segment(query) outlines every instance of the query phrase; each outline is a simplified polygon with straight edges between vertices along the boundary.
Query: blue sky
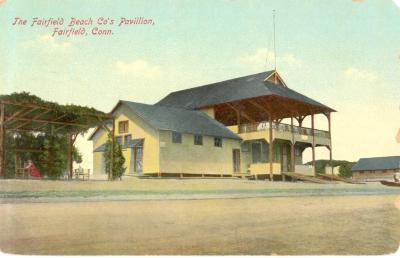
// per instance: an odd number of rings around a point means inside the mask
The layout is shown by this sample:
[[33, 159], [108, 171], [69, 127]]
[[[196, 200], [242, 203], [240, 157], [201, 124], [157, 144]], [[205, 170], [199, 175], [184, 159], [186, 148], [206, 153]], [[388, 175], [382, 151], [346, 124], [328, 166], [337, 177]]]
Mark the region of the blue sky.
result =
[[[277, 68], [289, 87], [338, 110], [333, 116], [333, 136], [334, 158], [354, 160], [367, 156], [400, 155], [400, 146], [395, 140], [395, 135], [400, 125], [400, 90], [400, 8], [391, 0], [249, 1], [222, 0], [218, 1], [50, 1], [41, 0], [32, 1], [7, 0], [0, 7], [0, 24], [3, 29], [0, 38], [0, 93], [10, 93], [16, 91], [29, 91], [47, 100], [91, 106], [108, 112], [119, 99], [148, 103], [154, 103], [172, 91], [259, 72], [273, 68], [272, 33], [272, 10], [276, 9], [277, 35]], [[148, 26], [113, 27], [113, 36], [51, 37], [52, 28], [29, 27], [32, 17], [62, 17], [68, 21], [71, 17], [96, 19], [101, 16], [110, 17], [118, 21], [122, 17], [132, 18], [141, 16], [153, 19], [156, 25]], [[89, 166], [91, 148], [84, 138], [77, 143], [86, 154]], [[29, 26], [11, 26], [15, 16], [27, 19]], [[326, 128], [326, 122], [321, 116], [319, 126]], [[321, 155], [316, 158], [326, 158], [327, 152], [321, 149]]]

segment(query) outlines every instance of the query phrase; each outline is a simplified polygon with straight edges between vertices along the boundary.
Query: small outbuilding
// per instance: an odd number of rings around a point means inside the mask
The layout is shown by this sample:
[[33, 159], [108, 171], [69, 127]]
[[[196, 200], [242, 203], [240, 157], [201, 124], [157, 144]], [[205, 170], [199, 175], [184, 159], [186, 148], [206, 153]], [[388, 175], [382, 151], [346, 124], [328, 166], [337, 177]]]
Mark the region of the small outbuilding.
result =
[[352, 167], [351, 171], [354, 179], [362, 181], [372, 181], [389, 180], [393, 180], [394, 173], [400, 172], [400, 156], [390, 156], [388, 157], [382, 157], [362, 158]]

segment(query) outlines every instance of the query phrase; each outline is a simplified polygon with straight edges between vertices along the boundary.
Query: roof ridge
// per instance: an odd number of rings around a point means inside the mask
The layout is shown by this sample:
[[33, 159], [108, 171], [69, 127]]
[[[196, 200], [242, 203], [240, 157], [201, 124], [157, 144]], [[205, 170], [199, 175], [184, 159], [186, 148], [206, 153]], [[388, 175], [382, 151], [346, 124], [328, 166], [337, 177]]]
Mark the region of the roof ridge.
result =
[[197, 110], [181, 108], [169, 106], [163, 106], [155, 104], [149, 104], [137, 102], [131, 101], [120, 100], [123, 102], [131, 103], [136, 104], [148, 106], [158, 108], [174, 110], [185, 111], [192, 112], [196, 112]]
[[393, 156], [380, 156], [370, 157], [360, 158], [360, 160], [363, 159], [367, 159], [382, 158], [396, 158], [394, 157], [399, 158], [400, 158], [400, 155], [395, 155]]
[[189, 88], [176, 91], [174, 91], [168, 94], [167, 96], [175, 93], [187, 91], [204, 87], [211, 86], [215, 84], [217, 84], [231, 81], [244, 78], [247, 77], [260, 75], [265, 73], [267, 76], [270, 72], [271, 73], [275, 72], [275, 70], [271, 70], [269, 71], [265, 71], [253, 74], [237, 77], [230, 79], [220, 81], [206, 84], [205, 85], [201, 85]]

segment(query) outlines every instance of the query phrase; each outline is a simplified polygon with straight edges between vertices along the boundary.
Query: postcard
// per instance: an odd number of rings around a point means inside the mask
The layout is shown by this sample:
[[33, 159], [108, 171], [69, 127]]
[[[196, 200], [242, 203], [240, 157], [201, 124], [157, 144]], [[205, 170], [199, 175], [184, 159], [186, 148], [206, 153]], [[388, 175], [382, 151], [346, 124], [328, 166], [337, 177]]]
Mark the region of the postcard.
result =
[[397, 255], [400, 241], [400, 36], [400, 1], [358, 0], [323, 1], [317, 0], [212, 0], [196, 1], [180, 0], [52, 1], [0, 0], [0, 172], [0, 249], [3, 255], [350, 255]]

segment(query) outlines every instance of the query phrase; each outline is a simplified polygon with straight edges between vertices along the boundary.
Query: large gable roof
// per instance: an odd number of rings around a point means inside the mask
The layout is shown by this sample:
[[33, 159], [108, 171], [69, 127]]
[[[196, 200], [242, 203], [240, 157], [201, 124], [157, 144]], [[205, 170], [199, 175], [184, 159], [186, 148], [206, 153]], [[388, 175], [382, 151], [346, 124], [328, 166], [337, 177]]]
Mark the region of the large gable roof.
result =
[[264, 96], [275, 96], [287, 98], [324, 108], [329, 111], [334, 111], [334, 110], [320, 103], [285, 86], [276, 84], [266, 79], [276, 72], [274, 71], [268, 71], [233, 79], [184, 90], [173, 92], [168, 95], [157, 103], [155, 104], [158, 105], [190, 109], [196, 109], [204, 107], [216, 105], [222, 103], [230, 102]]
[[222, 124], [202, 112], [198, 111], [188, 110], [169, 107], [150, 105], [127, 101], [121, 101], [115, 106], [124, 105], [129, 108], [132, 112], [140, 117], [153, 127], [160, 130], [168, 130], [183, 133], [199, 134], [204, 135], [212, 136], [235, 139], [241, 139], [240, 137], [231, 131]]
[[366, 158], [362, 158], [353, 166], [351, 170], [353, 171], [374, 170], [382, 170], [395, 169], [400, 168], [400, 156], [391, 156], [387, 157], [380, 157]]

